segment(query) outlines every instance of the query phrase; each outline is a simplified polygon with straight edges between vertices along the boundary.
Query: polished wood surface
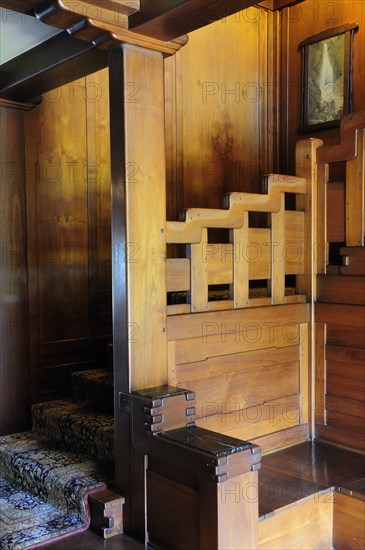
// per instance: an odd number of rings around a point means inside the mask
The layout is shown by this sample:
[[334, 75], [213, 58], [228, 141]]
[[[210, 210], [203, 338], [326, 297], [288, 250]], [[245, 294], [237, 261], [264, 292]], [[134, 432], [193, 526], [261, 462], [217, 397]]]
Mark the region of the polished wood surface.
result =
[[345, 247], [340, 249], [340, 253], [342, 257], [343, 264], [340, 268], [341, 274], [346, 275], [365, 275], [365, 247]]
[[[168, 318], [169, 361], [169, 383], [196, 391], [196, 413], [198, 426], [250, 440], [276, 433], [281, 446], [285, 446], [285, 439], [280, 439], [280, 431], [307, 423], [307, 409], [305, 405], [307, 357], [305, 352], [307, 345], [305, 324], [307, 320], [307, 306], [303, 304], [290, 305], [175, 316]], [[265, 443], [265, 450], [276, 445], [274, 439]], [[306, 438], [306, 430], [299, 432], [302, 440]], [[246, 328], [256, 329], [256, 335]], [[285, 436], [290, 441], [290, 434]]]
[[[130, 16], [130, 27], [137, 33], [166, 41], [169, 41], [201, 27], [258, 3], [258, 0], [222, 0], [218, 3], [212, 0], [178, 0], [178, 6], [175, 1], [167, 0], [155, 0], [152, 2], [149, 0], [141, 0], [142, 18], [141, 22], [139, 14]], [[146, 13], [147, 22], [143, 22], [143, 6], [147, 6]], [[165, 7], [161, 16], [155, 17], [155, 12], [161, 10], [161, 6]], [[134, 18], [136, 22], [134, 25]]]
[[320, 302], [344, 304], [365, 305], [365, 289], [364, 278], [358, 276], [326, 275], [319, 275], [317, 278], [317, 300]]
[[[281, 154], [281, 163], [280, 170], [292, 173], [294, 166], [294, 147], [297, 139], [304, 136], [299, 133], [301, 101], [301, 54], [298, 44], [303, 40], [330, 28], [353, 22], [359, 24], [359, 31], [355, 34], [354, 43], [353, 74], [353, 103], [352, 108], [353, 112], [365, 109], [364, 81], [365, 53], [363, 46], [365, 29], [365, 3], [361, 0], [354, 0], [350, 2], [337, 2], [333, 3], [319, 2], [314, 4], [310, 0], [306, 1], [282, 10], [282, 35], [281, 42], [282, 68], [282, 78], [281, 82], [283, 92], [281, 97], [282, 113]], [[339, 142], [339, 128], [312, 132], [312, 135], [324, 140], [326, 145], [334, 144]]]
[[0, 254], [1, 258], [0, 279], [0, 332], [0, 435], [28, 429], [30, 422], [29, 400], [29, 365], [27, 348], [28, 340], [27, 297], [27, 284], [26, 225], [25, 221], [26, 209], [25, 161], [24, 156], [24, 113], [19, 110], [0, 107], [0, 123], [2, 138], [0, 153], [1, 180], [0, 193]]
[[332, 550], [333, 510], [332, 493], [321, 494], [317, 493], [308, 497], [302, 501], [286, 507], [279, 511], [271, 517], [266, 518], [259, 522], [259, 549], [274, 550], [290, 549], [301, 550], [310, 550], [315, 548], [317, 550]]
[[[345, 242], [345, 182], [328, 182], [327, 189], [326, 213], [327, 222], [326, 226], [327, 232], [326, 239], [329, 243], [334, 242]], [[329, 263], [327, 259], [326, 264]]]
[[139, 542], [125, 535], [118, 535], [110, 539], [105, 540], [95, 533], [90, 530], [83, 532], [83, 533], [65, 538], [61, 541], [48, 544], [44, 547], [50, 550], [73, 550], [78, 547], [84, 550], [141, 550], [146, 547]]
[[[68, 394], [70, 386], [70, 373], [75, 370], [107, 364], [106, 343], [111, 339], [111, 275], [109, 145], [107, 75], [104, 71], [93, 78], [83, 79], [53, 91], [44, 97], [42, 104], [26, 115], [27, 204], [29, 285], [30, 349], [32, 376], [31, 383], [33, 400], [38, 401]], [[104, 139], [96, 143], [96, 134]], [[75, 108], [79, 116], [75, 124]]]
[[365, 501], [341, 493], [336, 493], [334, 503], [334, 526], [333, 541], [335, 549], [344, 550], [347, 548], [354, 548], [359, 549], [365, 547], [365, 533], [364, 528], [365, 506]]
[[[364, 463], [363, 456], [336, 447], [315, 442], [307, 442], [264, 456], [259, 473], [259, 540], [264, 548], [331, 548], [332, 526], [335, 539], [339, 544], [334, 543], [334, 548], [361, 548], [356, 542], [361, 541], [361, 530], [363, 526], [363, 501], [358, 499], [362, 497], [364, 482]], [[333, 492], [333, 488], [342, 492]]]
[[332, 486], [341, 487], [358, 480], [364, 479], [364, 458], [361, 454], [352, 452], [330, 445], [314, 441], [299, 444], [285, 450], [280, 451], [267, 455], [262, 458], [262, 470], [267, 470], [278, 475], [288, 476], [294, 480], [297, 479], [316, 483], [319, 487], [324, 489]]
[[[275, 18], [274, 14], [252, 7], [191, 33], [187, 45], [178, 52], [175, 57], [166, 59], [165, 63], [169, 74], [166, 84], [166, 97], [169, 105], [167, 122], [169, 130], [167, 137], [169, 170], [167, 184], [168, 196], [174, 204], [168, 206], [168, 220], [179, 219], [179, 214], [183, 209], [191, 207], [221, 208], [224, 193], [235, 191], [260, 192], [262, 175], [276, 171], [275, 142], [277, 136], [275, 112], [278, 89], [272, 82], [276, 82], [276, 66], [269, 40], [275, 33]], [[249, 54], [232, 56], [231, 52], [245, 52], [248, 46], [254, 45]]]

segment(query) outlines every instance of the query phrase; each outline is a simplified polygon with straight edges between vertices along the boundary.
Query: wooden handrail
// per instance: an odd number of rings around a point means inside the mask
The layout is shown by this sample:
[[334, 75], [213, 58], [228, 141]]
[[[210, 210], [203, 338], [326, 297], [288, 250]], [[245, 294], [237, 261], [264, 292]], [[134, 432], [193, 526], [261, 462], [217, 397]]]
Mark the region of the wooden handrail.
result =
[[317, 150], [317, 164], [328, 164], [334, 162], [348, 161], [354, 159], [357, 155], [357, 135], [359, 129], [365, 128], [365, 110], [361, 110], [350, 114], [342, 118], [340, 128], [340, 144], [330, 145], [322, 147]]

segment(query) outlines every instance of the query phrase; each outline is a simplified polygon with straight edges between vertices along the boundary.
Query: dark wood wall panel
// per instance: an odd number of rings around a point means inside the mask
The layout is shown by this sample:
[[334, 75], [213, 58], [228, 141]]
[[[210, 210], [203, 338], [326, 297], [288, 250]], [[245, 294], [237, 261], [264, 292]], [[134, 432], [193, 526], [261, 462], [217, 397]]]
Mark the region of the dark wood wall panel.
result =
[[[325, 360], [323, 364], [325, 385], [324, 408], [324, 413], [320, 420], [317, 420], [316, 433], [317, 438], [357, 450], [365, 451], [365, 403], [364, 399], [365, 391], [365, 335], [364, 328], [358, 326], [354, 321], [353, 325], [346, 319], [347, 325], [334, 324], [327, 318], [325, 354]], [[357, 279], [359, 285], [364, 289], [364, 276], [353, 277], [344, 275], [338, 277], [342, 278], [344, 285], [351, 287], [351, 279]], [[349, 310], [356, 310], [359, 306], [348, 305]], [[353, 297], [355, 302], [360, 293], [354, 292]], [[321, 279], [328, 277], [332, 280], [332, 276], [324, 275]], [[337, 300], [334, 295], [332, 301]], [[347, 301], [352, 301], [349, 296]]]
[[[360, 29], [355, 33], [354, 46], [353, 69], [353, 111], [365, 109], [365, 91], [364, 87], [365, 79], [365, 2], [361, 0], [336, 0], [332, 2], [307, 0], [281, 11], [282, 35], [281, 47], [282, 57], [281, 102], [281, 164], [280, 171], [292, 174], [295, 163], [295, 148], [296, 140], [309, 136], [299, 132], [301, 100], [301, 53], [298, 47], [299, 43], [309, 37], [331, 28], [337, 27], [349, 23], [357, 23]], [[339, 128], [334, 128], [320, 131], [311, 132], [310, 136], [322, 139], [328, 144], [339, 142]]]
[[1, 258], [0, 273], [0, 435], [22, 430], [27, 428], [29, 424], [29, 377], [28, 344], [27, 293], [27, 266], [25, 210], [25, 175], [24, 152], [24, 115], [22, 111], [0, 107], [1, 145], [0, 150], [0, 254]]
[[108, 85], [107, 71], [102, 71], [46, 94], [41, 105], [26, 115], [27, 195], [28, 231], [30, 335], [31, 347], [31, 378], [32, 400], [37, 401], [63, 396], [70, 391], [70, 375], [73, 371], [107, 365], [107, 342], [111, 340], [111, 265], [110, 210], [111, 206], [110, 185]]

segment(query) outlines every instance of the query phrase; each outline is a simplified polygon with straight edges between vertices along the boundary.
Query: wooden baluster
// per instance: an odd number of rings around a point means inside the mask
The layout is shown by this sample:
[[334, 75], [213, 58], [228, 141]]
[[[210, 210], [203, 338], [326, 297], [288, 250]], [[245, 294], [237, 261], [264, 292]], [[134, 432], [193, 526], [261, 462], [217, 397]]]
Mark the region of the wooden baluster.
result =
[[284, 303], [285, 297], [285, 249], [283, 248], [285, 245], [285, 194], [281, 192], [280, 211], [271, 215], [271, 278], [270, 282], [271, 292], [271, 304], [279, 304]]
[[233, 245], [233, 284], [230, 289], [231, 297], [234, 301], [234, 308], [238, 308], [247, 307], [249, 304], [249, 263], [248, 258], [243, 254], [244, 250], [247, 250], [249, 238], [249, 215], [247, 211], [243, 213], [244, 223], [240, 229], [231, 230], [230, 235], [231, 244]]
[[364, 235], [365, 231], [364, 224], [364, 215], [365, 203], [364, 199], [365, 193], [365, 129], [357, 131], [357, 156], [352, 160], [347, 161], [346, 166], [346, 246], [364, 246]]
[[206, 228], [203, 228], [201, 232], [201, 239], [200, 243], [190, 245], [189, 250], [189, 254], [191, 262], [191, 289], [190, 293], [191, 301], [191, 311], [194, 312], [206, 311], [208, 308], [208, 263], [207, 258], [208, 236], [208, 232]]

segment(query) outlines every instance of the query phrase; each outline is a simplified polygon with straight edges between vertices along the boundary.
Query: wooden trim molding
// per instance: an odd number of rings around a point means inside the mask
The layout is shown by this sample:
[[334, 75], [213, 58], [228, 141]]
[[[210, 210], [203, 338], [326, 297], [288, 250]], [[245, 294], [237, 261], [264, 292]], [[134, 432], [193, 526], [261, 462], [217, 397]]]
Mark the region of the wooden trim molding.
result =
[[35, 98], [32, 100], [24, 102], [16, 101], [8, 99], [2, 98], [0, 96], [0, 107], [4, 107], [7, 108], [20, 110], [25, 111], [30, 111], [40, 104], [42, 100], [41, 98]]

